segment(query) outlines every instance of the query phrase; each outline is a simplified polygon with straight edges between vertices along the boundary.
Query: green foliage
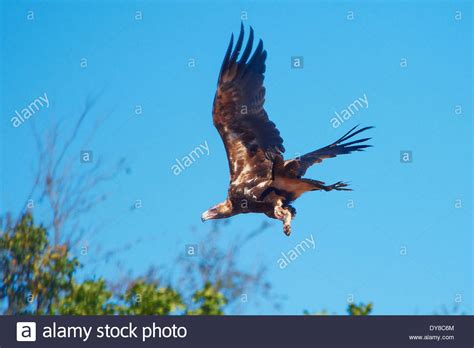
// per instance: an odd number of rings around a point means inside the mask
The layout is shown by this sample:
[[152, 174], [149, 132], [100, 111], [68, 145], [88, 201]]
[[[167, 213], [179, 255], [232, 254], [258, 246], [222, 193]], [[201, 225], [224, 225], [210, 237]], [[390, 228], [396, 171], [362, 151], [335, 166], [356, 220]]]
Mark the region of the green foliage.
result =
[[30, 313], [43, 314], [51, 314], [53, 306], [65, 292], [71, 289], [74, 270], [78, 267], [78, 260], [70, 257], [66, 246], [51, 246], [48, 241], [46, 230], [41, 226], [35, 228], [33, 219], [30, 214], [25, 214], [15, 226], [8, 222], [0, 236], [0, 299], [7, 299], [8, 305], [5, 314], [26, 314]]
[[142, 279], [134, 280], [123, 294], [115, 294], [109, 289], [105, 279], [78, 281], [73, 276], [80, 265], [76, 258], [71, 257], [66, 245], [51, 246], [48, 239], [47, 232], [42, 226], [36, 227], [31, 214], [25, 214], [17, 224], [7, 223], [0, 235], [0, 300], [7, 304], [3, 314], [50, 314], [83, 315], [131, 314], [138, 315], [198, 314], [211, 315], [223, 314], [222, 307], [228, 302], [212, 283], [207, 283], [203, 289], [195, 292], [188, 308], [183, 303], [182, 296], [177, 290], [170, 287], [160, 286], [155, 282], [147, 282]]
[[211, 283], [206, 283], [203, 289], [196, 291], [192, 298], [195, 303], [200, 306], [196, 309], [192, 310], [188, 310], [186, 313], [190, 315], [223, 315], [222, 307], [227, 303], [227, 301], [223, 294], [218, 291]]
[[[79, 281], [73, 277], [80, 265], [78, 260], [71, 256], [66, 245], [50, 245], [46, 229], [35, 225], [31, 214], [26, 214], [14, 225], [9, 219], [0, 232], [0, 303], [5, 303], [3, 314], [55, 314], [78, 315], [110, 315], [114, 314], [153, 315], [183, 314], [190, 315], [222, 315], [228, 300], [222, 291], [222, 280], [207, 281], [203, 288], [194, 292], [189, 301], [184, 301], [181, 292], [169, 286], [162, 286], [156, 281], [148, 281], [141, 278], [133, 280], [123, 293], [113, 293], [104, 279]], [[372, 310], [372, 303], [350, 304], [347, 309], [348, 315], [368, 315]], [[320, 315], [329, 314], [325, 311], [313, 314]], [[307, 310], [304, 314], [311, 314]]]
[[361, 303], [358, 305], [354, 304], [350, 304], [347, 309], [347, 311], [349, 315], [358, 316], [364, 316], [369, 315], [372, 310], [373, 305], [371, 304], [373, 303], [369, 303], [366, 305], [362, 303]]
[[114, 314], [117, 310], [117, 305], [112, 302], [112, 291], [107, 290], [105, 281], [102, 278], [96, 281], [88, 280], [80, 284], [74, 282], [70, 291], [67, 295], [60, 299], [59, 303], [56, 309], [57, 313], [69, 315], [107, 315]]
[[127, 290], [124, 296], [125, 305], [121, 312], [124, 314], [147, 315], [167, 315], [184, 308], [181, 296], [177, 291], [169, 287], [160, 287], [156, 284], [152, 283], [147, 283], [142, 280], [138, 280]]

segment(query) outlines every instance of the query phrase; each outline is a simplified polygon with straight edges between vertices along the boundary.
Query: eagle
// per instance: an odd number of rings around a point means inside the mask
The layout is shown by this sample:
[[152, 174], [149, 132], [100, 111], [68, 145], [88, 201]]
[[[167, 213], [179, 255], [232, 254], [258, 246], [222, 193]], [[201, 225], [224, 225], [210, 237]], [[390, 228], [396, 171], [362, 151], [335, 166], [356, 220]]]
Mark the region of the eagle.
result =
[[346, 182], [341, 181], [328, 185], [321, 181], [303, 177], [310, 166], [329, 158], [364, 150], [372, 145], [363, 144], [372, 138], [353, 139], [353, 137], [373, 127], [354, 127], [336, 141], [326, 146], [296, 158], [285, 160], [283, 156], [285, 149], [281, 135], [275, 124], [269, 118], [264, 108], [265, 95], [264, 78], [267, 53], [263, 48], [263, 43], [261, 39], [253, 53], [254, 32], [251, 26], [247, 43], [243, 51], [244, 28], [242, 23], [240, 33], [234, 48], [234, 38], [233, 33], [220, 70], [213, 106], [213, 123], [221, 137], [226, 151], [230, 173], [230, 181], [226, 200], [213, 206], [202, 214], [202, 221], [225, 218], [244, 213], [263, 213], [269, 217], [283, 221], [283, 231], [288, 237], [291, 232], [291, 222], [297, 212], [290, 204], [307, 191], [351, 191]]

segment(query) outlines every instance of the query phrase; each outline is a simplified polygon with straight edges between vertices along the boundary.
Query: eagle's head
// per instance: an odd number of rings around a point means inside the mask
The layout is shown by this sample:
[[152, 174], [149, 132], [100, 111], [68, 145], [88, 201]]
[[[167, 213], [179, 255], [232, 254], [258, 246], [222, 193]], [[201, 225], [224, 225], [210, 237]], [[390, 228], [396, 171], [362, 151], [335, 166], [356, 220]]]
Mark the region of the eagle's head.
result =
[[225, 201], [218, 204], [212, 207], [206, 211], [202, 214], [201, 219], [203, 222], [207, 220], [216, 219], [226, 218], [232, 216], [233, 214], [232, 208], [232, 204], [227, 198]]

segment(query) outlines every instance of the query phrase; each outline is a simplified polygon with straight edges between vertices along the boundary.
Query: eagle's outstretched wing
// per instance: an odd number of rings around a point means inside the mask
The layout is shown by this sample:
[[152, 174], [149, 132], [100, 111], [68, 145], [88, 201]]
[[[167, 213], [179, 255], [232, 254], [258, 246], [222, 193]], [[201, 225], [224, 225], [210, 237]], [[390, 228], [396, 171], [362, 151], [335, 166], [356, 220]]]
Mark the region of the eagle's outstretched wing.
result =
[[221, 68], [213, 108], [213, 121], [224, 143], [228, 159], [232, 184], [237, 184], [257, 177], [262, 178], [267, 178], [271, 177], [273, 159], [284, 152], [283, 141], [274, 123], [270, 121], [263, 107], [265, 94], [265, 89], [263, 85], [266, 54], [261, 40], [252, 56], [250, 58], [254, 36], [253, 29], [251, 28], [247, 44], [239, 60], [237, 60], [242, 47], [244, 31], [242, 24], [240, 34], [233, 50], [233, 34]]
[[348, 154], [355, 151], [362, 151], [366, 148], [371, 147], [370, 145], [361, 144], [371, 139], [372, 138], [366, 138], [345, 142], [348, 140], [358, 134], [374, 127], [365, 127], [355, 131], [358, 126], [355, 126], [339, 139], [327, 146], [312, 152], [306, 154], [298, 158], [292, 159], [285, 161], [284, 166], [285, 173], [292, 176], [299, 177], [303, 176], [308, 168], [314, 164], [322, 162], [324, 159], [329, 158], [336, 157], [337, 155]]

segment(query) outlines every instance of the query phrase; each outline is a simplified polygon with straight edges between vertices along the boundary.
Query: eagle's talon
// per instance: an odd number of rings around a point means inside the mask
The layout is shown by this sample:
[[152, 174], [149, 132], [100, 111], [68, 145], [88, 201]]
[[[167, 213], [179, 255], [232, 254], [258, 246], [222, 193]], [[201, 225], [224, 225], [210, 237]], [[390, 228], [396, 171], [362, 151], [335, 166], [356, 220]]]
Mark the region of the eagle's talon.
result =
[[291, 232], [291, 225], [287, 224], [285, 224], [283, 229], [286, 236], [290, 236]]

